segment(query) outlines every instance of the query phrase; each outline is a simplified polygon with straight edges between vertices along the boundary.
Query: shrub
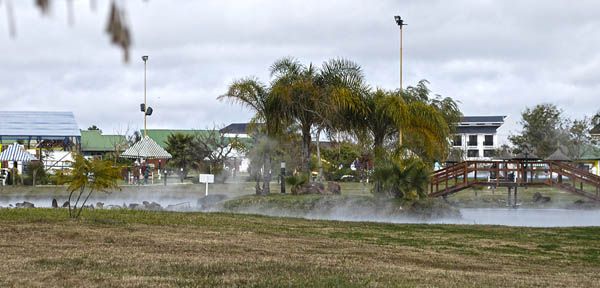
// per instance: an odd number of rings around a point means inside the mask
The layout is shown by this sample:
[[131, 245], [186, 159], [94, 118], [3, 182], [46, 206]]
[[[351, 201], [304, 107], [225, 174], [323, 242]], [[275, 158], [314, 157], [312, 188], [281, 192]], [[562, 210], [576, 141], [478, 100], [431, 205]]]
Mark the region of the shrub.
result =
[[297, 194], [298, 189], [309, 182], [309, 178], [307, 175], [303, 174], [299, 174], [291, 176], [285, 178], [286, 183], [290, 186], [291, 186], [290, 190], [293, 194]]
[[384, 195], [407, 200], [413, 200], [425, 198], [430, 175], [430, 171], [427, 166], [419, 159], [413, 158], [396, 161], [392, 160], [383, 161], [383, 164], [376, 168], [372, 177], [375, 182], [374, 193], [378, 195]]

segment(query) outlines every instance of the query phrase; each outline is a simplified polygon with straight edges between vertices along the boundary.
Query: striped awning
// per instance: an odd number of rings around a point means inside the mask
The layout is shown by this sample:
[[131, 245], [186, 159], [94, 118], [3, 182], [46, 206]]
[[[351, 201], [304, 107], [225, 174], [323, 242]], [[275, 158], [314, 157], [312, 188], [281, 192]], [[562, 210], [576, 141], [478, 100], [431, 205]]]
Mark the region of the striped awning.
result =
[[19, 161], [28, 162], [33, 161], [38, 159], [36, 158], [24, 149], [24, 146], [17, 143], [15, 143], [10, 145], [1, 153], [0, 154], [0, 161]]
[[133, 158], [156, 159], [168, 159], [172, 158], [171, 154], [170, 154], [161, 147], [153, 140], [150, 137], [146, 136], [144, 138], [137, 142], [121, 154], [121, 157], [126, 158]]

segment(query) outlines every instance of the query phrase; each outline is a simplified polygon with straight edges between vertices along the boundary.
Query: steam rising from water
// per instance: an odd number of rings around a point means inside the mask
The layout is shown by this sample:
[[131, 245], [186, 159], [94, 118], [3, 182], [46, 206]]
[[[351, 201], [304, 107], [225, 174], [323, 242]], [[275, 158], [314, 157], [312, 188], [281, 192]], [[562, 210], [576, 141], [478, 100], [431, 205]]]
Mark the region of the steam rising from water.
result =
[[[374, 209], [367, 209], [363, 206], [359, 207], [352, 200], [343, 202], [332, 207], [319, 207], [308, 212], [289, 211], [282, 209], [270, 208], [266, 209], [262, 206], [250, 207], [246, 206], [235, 212], [281, 217], [297, 217], [311, 219], [345, 221], [361, 221], [395, 223], [459, 224], [503, 225], [510, 226], [551, 227], [600, 226], [600, 210], [566, 209], [546, 208], [542, 209], [520, 208], [516, 209], [508, 208], [466, 208], [460, 209], [461, 217], [427, 218], [408, 217], [401, 214], [391, 215]], [[212, 192], [210, 197], [200, 201], [204, 196], [204, 190], [196, 188], [184, 193], [172, 191], [161, 187], [152, 189], [130, 189], [124, 192], [115, 192], [111, 194], [98, 193], [93, 195], [88, 204], [104, 203], [105, 207], [111, 205], [121, 206], [146, 201], [159, 203], [163, 207], [170, 205], [179, 205], [172, 209], [177, 211], [179, 207], [186, 211], [214, 212], [225, 211], [222, 204], [224, 200], [241, 195], [228, 193], [219, 197]], [[50, 207], [53, 196], [44, 193], [37, 195], [33, 194], [11, 197], [0, 195], [0, 207], [7, 207], [11, 204], [26, 201], [34, 203], [36, 207]], [[63, 193], [60, 197], [56, 197], [60, 206], [66, 200]], [[239, 187], [235, 187], [235, 191], [244, 191]]]

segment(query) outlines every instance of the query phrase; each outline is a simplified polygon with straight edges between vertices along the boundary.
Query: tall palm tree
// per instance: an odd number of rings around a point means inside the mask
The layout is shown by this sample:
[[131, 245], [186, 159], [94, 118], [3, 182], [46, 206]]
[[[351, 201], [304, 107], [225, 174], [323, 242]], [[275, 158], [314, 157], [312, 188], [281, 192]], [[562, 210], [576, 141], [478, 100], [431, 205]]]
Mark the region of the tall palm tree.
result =
[[449, 131], [448, 126], [442, 114], [434, 107], [426, 103], [419, 101], [406, 101], [398, 91], [395, 92], [378, 89], [367, 95], [363, 100], [368, 109], [365, 113], [354, 118], [353, 121], [361, 121], [355, 124], [371, 139], [374, 149], [376, 161], [382, 159], [385, 155], [385, 147], [387, 143], [401, 153], [403, 153], [405, 146], [402, 141], [403, 137], [416, 135], [424, 140], [421, 148], [429, 155], [433, 154], [439, 151], [440, 147], [446, 147], [448, 144], [447, 139], [449, 135]]
[[279, 102], [271, 95], [269, 87], [259, 81], [255, 78], [250, 77], [242, 79], [236, 80], [228, 87], [228, 91], [224, 94], [218, 97], [219, 100], [228, 100], [243, 105], [256, 113], [250, 122], [253, 124], [262, 124], [254, 126], [268, 139], [259, 140], [266, 143], [259, 143], [258, 152], [262, 158], [263, 174], [263, 185], [262, 189], [257, 189], [257, 194], [265, 195], [270, 193], [271, 169], [271, 159], [274, 148], [270, 143], [276, 139], [285, 124], [284, 114], [280, 108]]
[[316, 129], [317, 142], [321, 131], [335, 128], [344, 111], [361, 109], [360, 95], [365, 89], [364, 76], [359, 65], [353, 62], [342, 59], [335, 59], [327, 61], [319, 68], [315, 67], [312, 63], [306, 66], [293, 58], [284, 58], [277, 61], [271, 66], [272, 88], [272, 94], [280, 102], [286, 118], [295, 122], [299, 125], [302, 138], [302, 171], [306, 174], [310, 173], [310, 166], [312, 134], [312, 129]]
[[[409, 86], [406, 90], [402, 91], [402, 97], [406, 102], [411, 103], [419, 102], [428, 105], [438, 112], [442, 116], [446, 123], [448, 133], [453, 134], [462, 116], [461, 112], [456, 101], [450, 97], [443, 97], [437, 94], [432, 96], [431, 90], [427, 86], [428, 80], [420, 80], [416, 86]], [[439, 145], [433, 146], [424, 144], [429, 140], [426, 133], [408, 133], [404, 139], [403, 144], [413, 152], [427, 162], [431, 162], [435, 159], [441, 160], [446, 158], [448, 145]]]

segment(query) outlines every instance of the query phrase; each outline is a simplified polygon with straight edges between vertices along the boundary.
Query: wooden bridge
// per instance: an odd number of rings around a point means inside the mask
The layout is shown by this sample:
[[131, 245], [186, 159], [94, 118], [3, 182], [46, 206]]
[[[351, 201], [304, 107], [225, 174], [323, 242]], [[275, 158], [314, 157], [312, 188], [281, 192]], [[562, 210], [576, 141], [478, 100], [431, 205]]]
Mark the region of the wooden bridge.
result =
[[503, 161], [465, 161], [434, 172], [432, 176], [429, 193], [429, 197], [444, 197], [474, 186], [499, 187], [508, 187], [509, 206], [511, 191], [514, 191], [515, 205], [517, 198], [518, 187], [535, 186], [546, 186], [555, 187], [591, 200], [600, 201], [600, 177], [582, 169], [578, 168], [569, 162], [555, 161], [515, 160], [507, 160]]

